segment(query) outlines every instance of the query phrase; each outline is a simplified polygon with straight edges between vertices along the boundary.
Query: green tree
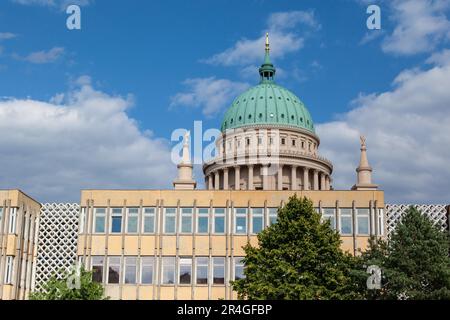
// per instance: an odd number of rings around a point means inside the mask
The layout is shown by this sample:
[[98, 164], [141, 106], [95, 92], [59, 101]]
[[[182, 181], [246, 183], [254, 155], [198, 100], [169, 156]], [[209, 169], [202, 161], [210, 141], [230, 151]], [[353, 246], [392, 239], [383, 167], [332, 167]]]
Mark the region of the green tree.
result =
[[244, 248], [246, 255], [244, 259], [245, 271], [245, 278], [234, 281], [231, 283], [241, 299], [346, 299], [358, 298], [357, 285], [353, 280], [352, 273], [352, 267], [356, 265], [355, 258], [341, 250], [341, 242], [339, 234], [330, 227], [329, 221], [321, 222], [321, 216], [313, 207], [313, 203], [309, 199], [292, 196], [283, 208], [278, 209], [278, 222], [258, 234], [258, 246], [254, 247], [248, 243]]
[[76, 269], [69, 272], [65, 271], [62, 279], [58, 279], [54, 274], [44, 285], [41, 291], [37, 291], [30, 294], [30, 300], [106, 300], [110, 298], [104, 298], [104, 289], [101, 284], [92, 281], [92, 272], [86, 271], [82, 266], [79, 271], [79, 282], [75, 280], [77, 276]]
[[410, 207], [400, 221], [388, 243], [382, 240], [375, 241], [362, 256], [365, 265], [376, 264], [382, 269], [382, 289], [374, 291], [370, 290], [366, 293], [366, 297], [382, 299], [411, 299], [415, 300], [436, 299], [450, 299], [450, 260], [449, 255], [450, 245], [447, 233], [442, 232], [424, 215], [414, 207]]

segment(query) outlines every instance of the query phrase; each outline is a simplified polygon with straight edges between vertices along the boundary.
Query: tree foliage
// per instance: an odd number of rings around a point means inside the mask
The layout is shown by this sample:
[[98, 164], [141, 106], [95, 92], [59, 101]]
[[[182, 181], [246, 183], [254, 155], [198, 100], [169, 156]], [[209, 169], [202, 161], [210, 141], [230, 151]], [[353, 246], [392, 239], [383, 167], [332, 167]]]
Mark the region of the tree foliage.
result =
[[246, 255], [244, 259], [245, 268], [244, 272], [245, 278], [237, 280], [232, 283], [240, 298], [255, 299], [347, 299], [358, 298], [357, 283], [353, 280], [352, 269], [356, 264], [355, 259], [350, 254], [342, 252], [340, 235], [332, 229], [328, 221], [322, 222], [320, 214], [316, 212], [311, 201], [306, 198], [298, 198], [294, 196], [289, 199], [285, 206], [279, 209], [277, 222], [258, 234], [258, 248], [248, 244], [244, 247]]
[[416, 300], [431, 299], [450, 299], [450, 262], [449, 253], [450, 247], [448, 235], [435, 227], [429, 219], [414, 207], [410, 207], [402, 218], [388, 242], [381, 240], [372, 240], [368, 251], [362, 255], [364, 265], [378, 265], [382, 271], [382, 289], [374, 291], [370, 290], [366, 293], [367, 298], [384, 299], [412, 299]]
[[[78, 276], [76, 269], [69, 272], [64, 272], [62, 279], [58, 279], [55, 275], [51, 277], [43, 287], [41, 291], [36, 291], [30, 294], [30, 300], [104, 300], [109, 299], [104, 297], [104, 289], [101, 284], [92, 281], [92, 273], [81, 267], [78, 274]], [[79, 281], [76, 281], [76, 277], [79, 277]]]

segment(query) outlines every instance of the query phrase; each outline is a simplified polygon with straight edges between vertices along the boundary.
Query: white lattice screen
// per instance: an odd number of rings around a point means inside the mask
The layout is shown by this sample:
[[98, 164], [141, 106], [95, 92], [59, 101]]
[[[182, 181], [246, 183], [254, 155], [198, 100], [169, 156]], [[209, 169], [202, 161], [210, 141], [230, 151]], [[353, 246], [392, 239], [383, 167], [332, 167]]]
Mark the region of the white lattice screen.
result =
[[54, 203], [50, 204], [42, 204], [38, 240], [37, 257], [35, 279], [35, 290], [40, 290], [45, 282], [55, 273], [63, 269], [67, 270], [70, 267], [75, 263], [77, 256], [78, 227], [80, 208], [79, 204], [73, 203]]
[[[446, 210], [447, 205], [414, 205], [415, 207], [428, 217], [429, 217], [432, 222], [443, 230], [448, 230], [447, 208]], [[396, 225], [400, 220], [402, 216], [405, 212], [411, 205], [406, 205], [402, 204], [398, 205], [386, 204], [386, 208], [387, 228], [388, 235], [394, 230]]]

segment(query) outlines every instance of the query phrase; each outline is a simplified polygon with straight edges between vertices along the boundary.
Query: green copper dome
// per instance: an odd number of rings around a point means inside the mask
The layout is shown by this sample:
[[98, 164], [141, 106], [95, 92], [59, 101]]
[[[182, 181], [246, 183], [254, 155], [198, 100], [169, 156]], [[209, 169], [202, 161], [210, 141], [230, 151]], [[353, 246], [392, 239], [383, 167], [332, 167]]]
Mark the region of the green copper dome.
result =
[[226, 113], [221, 126], [222, 132], [231, 129], [254, 125], [260, 125], [289, 126], [304, 129], [314, 133], [314, 125], [310, 114], [305, 106], [298, 97], [288, 90], [274, 83], [274, 77], [276, 70], [270, 60], [269, 51], [268, 37], [266, 37], [266, 53], [264, 62], [259, 71], [261, 78], [260, 84], [249, 89], [236, 98]]

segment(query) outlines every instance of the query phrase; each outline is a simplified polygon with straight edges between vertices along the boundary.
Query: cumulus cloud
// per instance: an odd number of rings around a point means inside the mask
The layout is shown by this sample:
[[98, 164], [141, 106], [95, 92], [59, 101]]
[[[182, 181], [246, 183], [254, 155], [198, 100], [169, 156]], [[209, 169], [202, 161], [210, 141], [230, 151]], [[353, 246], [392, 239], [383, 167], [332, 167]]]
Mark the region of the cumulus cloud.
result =
[[44, 50], [42, 51], [33, 52], [28, 55], [24, 57], [22, 57], [16, 54], [13, 55], [14, 58], [25, 61], [35, 64], [44, 64], [56, 62], [65, 52], [65, 49], [62, 47], [55, 47], [47, 51]]
[[176, 166], [170, 162], [170, 142], [156, 137], [150, 132], [140, 130], [136, 121], [128, 116], [126, 112], [133, 104], [132, 97], [113, 96], [94, 89], [90, 83], [89, 78], [85, 77], [76, 82], [74, 89], [64, 94], [55, 95], [49, 102], [27, 99], [9, 99], [0, 100], [0, 148], [2, 152], [0, 163], [2, 170], [0, 177], [0, 188], [20, 188], [40, 201], [79, 201], [80, 189], [91, 188], [153, 188], [168, 187], [176, 174]]
[[334, 187], [338, 189], [348, 189], [356, 182], [356, 169], [359, 159], [359, 134], [367, 135], [369, 161], [374, 169], [373, 178], [386, 192], [386, 199], [391, 202], [440, 202], [449, 203], [450, 169], [448, 162], [450, 158], [450, 111], [450, 91], [448, 87], [450, 80], [450, 60], [436, 58], [447, 56], [448, 52], [444, 51], [439, 55], [435, 55], [429, 62], [435, 61], [440, 63], [424, 70], [414, 69], [405, 71], [399, 74], [393, 82], [392, 90], [376, 94], [362, 95], [354, 101], [354, 109], [343, 115], [336, 121], [317, 125], [317, 131], [322, 140], [321, 153], [333, 161], [335, 166], [334, 179]]
[[446, 15], [450, 6], [450, 0], [394, 0], [389, 2], [390, 7], [393, 11], [392, 19], [396, 24], [394, 31], [384, 39], [382, 46], [384, 52], [400, 55], [409, 55], [426, 52], [431, 52], [441, 40], [450, 40], [450, 22]]
[[202, 111], [205, 116], [212, 116], [223, 110], [230, 101], [249, 87], [249, 84], [240, 82], [235, 82], [225, 79], [217, 79], [214, 77], [209, 77], [207, 78], [200, 78], [188, 79], [184, 81], [184, 85], [189, 89], [185, 92], [178, 93], [171, 98], [170, 108], [181, 106], [194, 107], [202, 108]]
[[227, 66], [240, 65], [246, 65], [254, 63], [260, 63], [262, 58], [262, 51], [264, 47], [265, 39], [265, 32], [268, 31], [270, 35], [270, 40], [272, 48], [276, 48], [270, 53], [274, 57], [282, 57], [289, 53], [295, 52], [304, 47], [304, 38], [296, 28], [299, 24], [315, 30], [321, 28], [314, 15], [314, 11], [291, 11], [289, 12], [282, 12], [274, 13], [269, 16], [267, 28], [260, 36], [255, 39], [251, 39], [243, 38], [239, 40], [231, 47], [220, 53], [216, 54], [209, 58], [202, 61], [210, 64]]

